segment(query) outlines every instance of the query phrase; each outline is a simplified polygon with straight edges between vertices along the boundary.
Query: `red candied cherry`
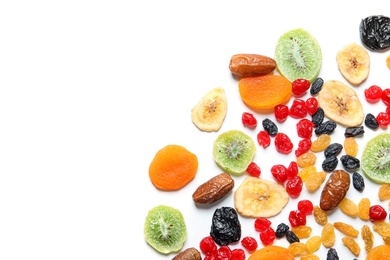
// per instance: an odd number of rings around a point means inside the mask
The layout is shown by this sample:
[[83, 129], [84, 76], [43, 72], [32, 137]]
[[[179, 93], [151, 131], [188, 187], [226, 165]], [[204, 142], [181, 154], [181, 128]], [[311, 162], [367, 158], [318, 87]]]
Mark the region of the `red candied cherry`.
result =
[[289, 115], [294, 118], [298, 119], [299, 118], [304, 118], [307, 114], [306, 104], [304, 100], [302, 99], [296, 98], [289, 109]]
[[257, 217], [254, 223], [254, 227], [256, 231], [261, 232], [269, 228], [271, 225], [272, 224], [270, 220], [264, 217]]
[[279, 153], [285, 154], [289, 154], [293, 149], [293, 144], [291, 140], [286, 134], [280, 132], [276, 134], [274, 141], [276, 149]]
[[244, 126], [250, 129], [255, 129], [257, 126], [257, 120], [252, 113], [247, 112], [243, 112], [242, 117], [242, 122]]
[[304, 225], [306, 225], [306, 220], [307, 222], [306, 215], [306, 214], [298, 210], [292, 210], [291, 212], [290, 210], [289, 216], [288, 218], [290, 223], [292, 227], [296, 227]]
[[379, 126], [383, 127], [387, 127], [390, 123], [390, 114], [385, 112], [379, 112], [377, 116], [376, 117], [377, 123], [378, 121]]
[[289, 114], [289, 110], [288, 106], [281, 104], [277, 105], [276, 105], [274, 109], [274, 115], [277, 121], [277, 122], [281, 123], [285, 121], [287, 118]]
[[284, 184], [288, 177], [288, 170], [284, 165], [280, 164], [276, 164], [271, 167], [271, 173], [274, 179], [280, 184]]
[[251, 253], [252, 252], [253, 252], [257, 249], [258, 245], [256, 239], [250, 236], [245, 236], [241, 241], [242, 246]]
[[312, 143], [311, 139], [309, 138], [302, 138], [298, 143], [298, 147], [295, 151], [296, 158], [303, 154], [309, 151], [311, 147]]
[[287, 168], [287, 178], [288, 180], [293, 178], [294, 177], [298, 175], [299, 171], [297, 162], [293, 161], [292, 160]]
[[230, 247], [226, 245], [219, 247], [217, 251], [218, 252], [217, 257], [216, 259], [221, 260], [229, 260], [231, 259], [231, 255], [232, 253]]
[[217, 246], [215, 242], [211, 236], [206, 236], [208, 237], [204, 237], [200, 242], [200, 246], [199, 244], [200, 249], [205, 255], [209, 255], [214, 253], [217, 252]]
[[249, 175], [255, 177], [259, 177], [261, 173], [261, 169], [260, 168], [256, 163], [252, 161], [247, 168], [246, 171]]
[[303, 182], [300, 176], [298, 175], [296, 176], [295, 176], [286, 182], [286, 186], [285, 187], [287, 192], [291, 198], [298, 198], [302, 190]]
[[299, 211], [305, 213], [303, 214], [309, 215], [313, 213], [313, 209], [314, 209], [313, 203], [309, 200], [307, 199], [303, 199], [305, 200], [300, 200], [297, 205], [297, 207]]
[[385, 209], [380, 205], [374, 205], [370, 207], [369, 214], [370, 219], [373, 223], [375, 221], [380, 221], [384, 220], [387, 216], [387, 213]]
[[237, 248], [232, 250], [232, 254], [230, 260], [245, 260], [246, 258], [246, 256], [244, 250], [240, 248]]
[[305, 102], [306, 108], [307, 109], [307, 113], [311, 116], [315, 114], [317, 112], [319, 105], [317, 98], [313, 97], [309, 97]]
[[388, 114], [390, 114], [390, 106], [387, 106], [385, 112]]
[[292, 83], [292, 92], [295, 97], [300, 97], [304, 95], [310, 88], [311, 84], [309, 80], [302, 78], [297, 78], [299, 79], [295, 79]]
[[296, 124], [296, 128], [298, 136], [302, 138], [311, 138], [313, 133], [314, 125], [314, 123], [310, 120], [306, 118], [302, 118], [304, 119], [300, 119]]
[[276, 234], [273, 228], [272, 227], [268, 227], [267, 229], [261, 232], [260, 233], [260, 239], [264, 246], [266, 246], [272, 244], [276, 237]]
[[266, 130], [261, 130], [257, 135], [257, 140], [260, 146], [264, 147], [262, 148], [266, 148], [270, 145], [271, 141], [271, 138], [269, 134]]
[[390, 106], [390, 88], [387, 88], [382, 91], [381, 99], [383, 103], [387, 106]]
[[379, 101], [381, 99], [382, 95], [382, 91], [381, 87], [380, 87], [376, 85], [373, 85], [368, 88], [364, 90], [364, 95], [366, 99], [369, 103], [375, 103]]

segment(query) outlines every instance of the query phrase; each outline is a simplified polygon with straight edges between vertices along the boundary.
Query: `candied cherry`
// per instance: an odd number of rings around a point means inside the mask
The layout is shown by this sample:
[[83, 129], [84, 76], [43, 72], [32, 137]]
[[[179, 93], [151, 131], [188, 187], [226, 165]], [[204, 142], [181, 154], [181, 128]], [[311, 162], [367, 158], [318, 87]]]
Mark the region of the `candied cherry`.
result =
[[206, 255], [212, 254], [216, 252], [217, 252], [217, 246], [215, 242], [211, 236], [206, 236], [208, 237], [204, 237], [200, 242], [200, 244], [199, 246], [201, 251]]
[[297, 205], [297, 207], [299, 211], [305, 213], [303, 214], [309, 215], [313, 213], [314, 208], [313, 204], [310, 200], [306, 199], [302, 200], [300, 200]]
[[374, 205], [370, 207], [369, 211], [369, 215], [370, 219], [372, 222], [376, 221], [380, 221], [384, 220], [387, 216], [387, 213], [385, 209], [380, 205]]
[[303, 154], [309, 151], [311, 147], [312, 143], [311, 139], [309, 138], [302, 138], [298, 143], [298, 147], [295, 151], [296, 158]]
[[299, 210], [292, 210], [291, 212], [290, 210], [289, 216], [288, 218], [290, 223], [292, 227], [296, 227], [304, 225], [306, 225], [306, 220], [307, 222], [306, 216], [307, 215]]
[[295, 176], [286, 182], [286, 186], [285, 187], [287, 192], [291, 198], [298, 198], [302, 190], [303, 184], [303, 182], [300, 176], [298, 175], [296, 176]]
[[276, 134], [274, 141], [276, 149], [279, 153], [285, 154], [289, 154], [293, 149], [293, 144], [291, 140], [286, 134], [280, 132]]
[[385, 112], [379, 112], [377, 116], [376, 115], [376, 120], [379, 125], [379, 126], [383, 127], [387, 127], [390, 123], [390, 114]]
[[390, 88], [387, 88], [382, 91], [381, 99], [383, 103], [387, 106], [390, 106]]
[[257, 243], [256, 239], [250, 236], [245, 236], [241, 241], [242, 246], [250, 252], [254, 252], [257, 248], [258, 247], [258, 243]]
[[368, 88], [364, 90], [364, 95], [366, 99], [369, 103], [375, 103], [381, 100], [382, 92], [382, 88], [376, 85], [373, 85]]
[[304, 118], [307, 114], [306, 102], [303, 99], [295, 98], [290, 108], [289, 109], [289, 115], [294, 118]]
[[299, 79], [295, 79], [292, 83], [292, 92], [295, 97], [300, 97], [302, 96], [310, 89], [311, 83], [309, 80], [302, 78], [297, 78]]
[[266, 130], [261, 130], [257, 135], [257, 140], [260, 146], [264, 147], [262, 148], [266, 148], [270, 145], [271, 141], [271, 138], [269, 134]]
[[281, 123], [285, 121], [287, 118], [289, 114], [289, 110], [288, 106], [281, 104], [277, 105], [276, 105], [274, 109], [274, 115], [277, 121], [277, 122]]
[[247, 168], [246, 171], [249, 175], [255, 177], [259, 177], [261, 173], [261, 169], [260, 168], [256, 163], [252, 161]]
[[257, 120], [253, 114], [248, 112], [243, 112], [242, 117], [242, 122], [244, 126], [250, 129], [255, 129], [257, 126]]
[[271, 173], [274, 179], [280, 184], [284, 184], [288, 177], [288, 170], [284, 165], [280, 164], [276, 164], [271, 167]]
[[217, 251], [218, 255], [217, 253], [217, 259], [220, 260], [227, 260], [231, 259], [231, 255], [232, 253], [230, 247], [226, 245], [222, 246], [220, 246]]
[[273, 228], [272, 227], [268, 227], [267, 229], [261, 232], [260, 233], [260, 239], [264, 246], [266, 246], [272, 244], [276, 237], [276, 234]]
[[264, 217], [257, 217], [254, 223], [254, 227], [256, 231], [261, 232], [265, 230], [270, 227], [272, 223], [271, 222], [270, 220]]
[[291, 179], [296, 176], [297, 176], [299, 172], [298, 165], [296, 161], [291, 161], [288, 167], [287, 168], [287, 179]]
[[243, 249], [239, 248], [235, 248], [237, 249], [233, 249], [232, 252], [230, 260], [244, 260], [246, 259], [246, 255]]
[[304, 119], [300, 119], [296, 124], [296, 128], [298, 136], [302, 138], [311, 138], [313, 133], [314, 125], [314, 123], [310, 120], [306, 118], [302, 118]]
[[317, 98], [313, 97], [309, 97], [305, 102], [306, 108], [307, 109], [307, 113], [311, 116], [312, 116], [317, 112], [319, 105]]

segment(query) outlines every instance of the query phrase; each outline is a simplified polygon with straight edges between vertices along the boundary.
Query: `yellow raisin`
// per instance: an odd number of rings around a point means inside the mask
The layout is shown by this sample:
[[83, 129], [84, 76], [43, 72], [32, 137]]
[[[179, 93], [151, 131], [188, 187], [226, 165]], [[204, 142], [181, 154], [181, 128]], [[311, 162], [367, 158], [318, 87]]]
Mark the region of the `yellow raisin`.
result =
[[321, 241], [324, 246], [328, 248], [332, 247], [334, 244], [336, 239], [336, 235], [333, 224], [332, 224], [328, 222], [323, 227], [321, 234]]
[[296, 160], [297, 164], [300, 168], [303, 168], [312, 165], [314, 165], [316, 161], [317, 157], [315, 154], [309, 151], [310, 152], [303, 153], [302, 155], [298, 156]]
[[320, 236], [313, 236], [307, 240], [306, 243], [306, 251], [310, 254], [314, 253], [315, 252], [320, 248], [322, 241], [322, 240]]
[[312, 165], [305, 167], [300, 170], [298, 174], [298, 176], [300, 176], [303, 181], [307, 180], [308, 177], [312, 174], [316, 172], [317, 172], [316, 166], [315, 165]]
[[356, 242], [354, 238], [346, 236], [347, 237], [343, 237], [342, 240], [343, 244], [356, 256], [358, 256], [360, 253], [360, 247], [358, 243]]
[[354, 237], [357, 237], [359, 235], [359, 231], [353, 227], [353, 226], [343, 222], [334, 222], [333, 224], [335, 228], [346, 235]]
[[322, 210], [318, 205], [315, 205], [313, 209], [313, 212], [314, 218], [317, 223], [321, 225], [326, 225], [324, 224], [328, 223], [328, 217], [326, 211]]
[[343, 213], [351, 217], [357, 217], [359, 213], [359, 210], [358, 205], [357, 205], [350, 199], [346, 197], [344, 197], [341, 201], [338, 206]]
[[390, 222], [384, 221], [376, 221], [374, 222], [373, 223], [373, 230], [379, 234], [380, 236], [385, 237], [390, 237]]
[[301, 255], [300, 260], [320, 260], [320, 259], [317, 255], [311, 254], [307, 254], [302, 256]]
[[320, 134], [317, 139], [312, 142], [311, 149], [312, 152], [320, 152], [324, 150], [330, 145], [331, 141], [331, 136], [328, 134]]
[[296, 256], [300, 256], [306, 254], [306, 244], [301, 242], [293, 242], [288, 246], [288, 250], [296, 257]]
[[325, 180], [327, 175], [326, 173], [321, 171], [322, 172], [316, 172], [311, 174], [304, 182], [304, 183], [306, 187], [309, 192], [315, 192], [321, 185]]
[[390, 245], [390, 236], [385, 236], [387, 237], [382, 237], [384, 244], [389, 245]]
[[344, 149], [346, 154], [351, 156], [356, 157], [356, 156], [358, 152], [358, 143], [357, 143], [355, 138], [353, 137], [346, 137], [344, 141]]
[[378, 195], [379, 199], [382, 201], [390, 199], [390, 184], [386, 184], [388, 183], [384, 184], [381, 184], [379, 188]]
[[369, 214], [371, 204], [369, 199], [367, 198], [362, 198], [358, 204], [359, 212], [358, 216], [359, 214], [360, 219], [366, 221], [370, 219]]
[[361, 229], [362, 237], [364, 241], [365, 245], [365, 251], [368, 253], [373, 247], [374, 239], [374, 235], [371, 230], [369, 226], [367, 225], [363, 225]]
[[291, 231], [300, 239], [309, 237], [311, 235], [312, 229], [310, 226], [304, 225], [299, 225], [301, 226], [291, 227]]

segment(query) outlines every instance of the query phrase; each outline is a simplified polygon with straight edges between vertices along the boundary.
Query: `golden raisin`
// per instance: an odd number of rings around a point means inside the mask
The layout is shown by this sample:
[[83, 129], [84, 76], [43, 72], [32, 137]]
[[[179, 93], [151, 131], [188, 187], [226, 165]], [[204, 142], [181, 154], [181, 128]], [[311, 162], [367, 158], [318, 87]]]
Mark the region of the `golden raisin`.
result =
[[322, 210], [319, 206], [315, 205], [313, 209], [313, 212], [314, 218], [317, 223], [321, 225], [326, 225], [324, 224], [328, 223], [328, 217], [326, 211]]
[[370, 219], [369, 214], [371, 204], [369, 199], [367, 198], [362, 198], [358, 204], [359, 212], [358, 216], [359, 214], [360, 219], [366, 221]]
[[345, 214], [351, 217], [357, 217], [359, 213], [359, 210], [358, 205], [355, 204], [352, 200], [347, 198], [348, 197], [344, 197], [341, 201], [338, 206], [339, 206], [340, 210]]
[[343, 237], [342, 240], [343, 244], [356, 256], [358, 256], [360, 253], [360, 247], [358, 243], [356, 242], [354, 238], [346, 236], [347, 237]]
[[306, 244], [301, 242], [293, 242], [288, 246], [288, 250], [296, 257], [296, 256], [300, 256], [306, 254]]
[[314, 165], [316, 161], [317, 157], [314, 153], [310, 152], [307, 152], [297, 157], [296, 161], [299, 167], [302, 168], [312, 165]]
[[300, 260], [320, 260], [320, 259], [317, 255], [311, 254], [307, 254], [302, 256], [301, 255]]
[[390, 199], [390, 184], [386, 184], [388, 183], [384, 184], [381, 184], [379, 188], [378, 195], [379, 199], [382, 201]]
[[327, 175], [326, 174], [326, 173], [322, 171], [320, 172], [316, 172], [311, 174], [304, 182], [306, 187], [309, 192], [315, 192], [321, 185], [325, 180]]
[[310, 254], [311, 254], [315, 252], [319, 249], [321, 245], [321, 241], [322, 241], [320, 236], [314, 236], [310, 238], [306, 241], [306, 251]]
[[359, 231], [353, 227], [353, 226], [343, 222], [334, 222], [333, 224], [335, 228], [346, 235], [354, 237], [357, 237], [359, 235]]
[[351, 156], [356, 157], [356, 156], [358, 152], [358, 143], [357, 143], [355, 138], [353, 137], [346, 137], [344, 141], [344, 149], [346, 154]]
[[371, 230], [369, 226], [367, 225], [363, 225], [361, 229], [362, 237], [364, 241], [365, 245], [365, 251], [368, 252], [373, 248], [374, 240], [374, 235]]
[[311, 149], [312, 152], [320, 152], [324, 150], [330, 145], [331, 141], [331, 136], [328, 134], [321, 134], [317, 139], [312, 142]]
[[389, 245], [390, 245], [390, 237], [388, 236], [384, 237], [382, 237], [384, 244]]
[[324, 246], [328, 248], [332, 247], [334, 245], [336, 238], [336, 234], [334, 228], [334, 227], [331, 223], [327, 222], [323, 227], [321, 234], [321, 241]]
[[316, 165], [311, 165], [303, 168], [299, 171], [298, 176], [300, 176], [302, 180], [303, 181], [305, 182], [310, 175], [316, 172], [317, 172], [317, 170], [315, 166]]
[[390, 222], [382, 221], [375, 221], [373, 224], [373, 230], [379, 234], [380, 236], [385, 237], [390, 237]]
[[301, 226], [291, 227], [291, 231], [300, 239], [309, 237], [311, 235], [312, 229], [310, 226], [304, 225], [299, 225]]

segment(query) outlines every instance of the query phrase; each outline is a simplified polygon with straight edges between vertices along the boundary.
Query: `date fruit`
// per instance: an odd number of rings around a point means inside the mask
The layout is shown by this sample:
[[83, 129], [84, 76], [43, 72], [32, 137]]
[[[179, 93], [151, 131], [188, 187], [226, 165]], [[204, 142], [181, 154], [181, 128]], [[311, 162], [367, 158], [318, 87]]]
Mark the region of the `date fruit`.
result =
[[202, 260], [201, 254], [200, 253], [196, 248], [192, 247], [190, 248], [188, 248], [176, 255], [172, 260]]
[[240, 77], [259, 76], [268, 74], [275, 70], [276, 66], [276, 61], [273, 59], [267, 56], [256, 54], [234, 54], [231, 58], [229, 65], [229, 70], [234, 74]]
[[325, 211], [329, 211], [337, 207], [338, 205], [345, 196], [350, 186], [350, 174], [343, 170], [335, 170], [330, 174], [326, 183], [322, 191], [320, 199], [320, 208]]
[[195, 191], [192, 196], [193, 200], [196, 204], [210, 204], [214, 203], [223, 198], [234, 188], [234, 181], [231, 176], [227, 173], [220, 173], [206, 182], [199, 186]]

